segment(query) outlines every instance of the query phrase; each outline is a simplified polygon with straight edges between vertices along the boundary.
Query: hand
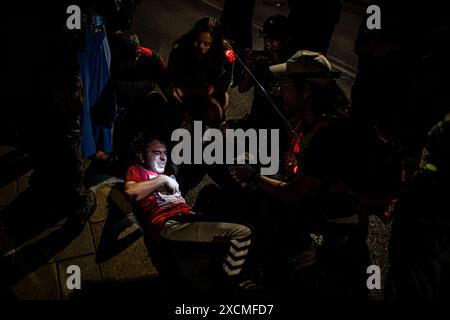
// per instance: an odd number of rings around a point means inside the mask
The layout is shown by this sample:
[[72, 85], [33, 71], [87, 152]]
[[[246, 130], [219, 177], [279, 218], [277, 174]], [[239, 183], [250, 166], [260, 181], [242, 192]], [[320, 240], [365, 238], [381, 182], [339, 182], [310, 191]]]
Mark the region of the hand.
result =
[[177, 101], [181, 103], [182, 101], [182, 99], [185, 94], [184, 90], [182, 88], [176, 87], [171, 87], [169, 90], [170, 93], [172, 97], [174, 97]]
[[168, 176], [163, 176], [165, 177], [165, 181], [164, 186], [170, 194], [175, 194], [180, 192], [179, 190], [179, 186], [178, 182], [174, 179]]
[[215, 92], [215, 90], [214, 86], [208, 86], [207, 89], [207, 95], [210, 96]]
[[250, 181], [256, 177], [258, 175], [255, 169], [248, 165], [237, 165], [233, 166], [229, 166], [228, 169], [232, 178], [237, 182], [240, 183], [245, 183]]

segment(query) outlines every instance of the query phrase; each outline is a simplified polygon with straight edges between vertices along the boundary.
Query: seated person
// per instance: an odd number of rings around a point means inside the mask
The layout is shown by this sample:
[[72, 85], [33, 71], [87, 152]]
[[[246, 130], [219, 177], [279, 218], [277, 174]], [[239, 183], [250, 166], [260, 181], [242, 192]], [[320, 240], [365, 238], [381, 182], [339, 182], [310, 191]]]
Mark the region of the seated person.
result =
[[433, 126], [428, 135], [428, 141], [422, 152], [421, 160], [417, 170], [409, 182], [408, 187], [400, 197], [393, 214], [392, 228], [389, 246], [389, 258], [390, 266], [385, 289], [385, 298], [391, 302], [430, 301], [449, 302], [450, 292], [450, 208], [448, 197], [450, 170], [450, 112], [440, 122]]
[[[336, 108], [340, 98], [333, 79], [334, 73], [328, 60], [321, 53], [300, 50], [285, 63], [269, 67], [272, 72], [281, 76], [280, 88], [283, 103], [297, 113], [299, 118], [298, 135], [293, 138], [292, 147], [287, 154], [292, 160], [286, 163], [284, 171], [291, 174], [284, 181], [258, 175], [252, 167], [245, 165], [229, 167], [230, 173], [237, 182], [252, 184], [266, 195], [272, 198], [276, 214], [270, 215], [270, 224], [276, 230], [271, 234], [272, 240], [266, 254], [275, 256], [271, 259], [277, 263], [290, 260], [292, 276], [287, 282], [292, 285], [292, 279], [302, 280], [294, 289], [309, 298], [314, 297], [367, 299], [367, 292], [365, 271], [369, 263], [369, 254], [366, 242], [367, 227], [361, 218], [355, 189], [354, 176], [363, 176], [359, 168], [364, 159], [364, 155], [361, 151], [363, 144], [356, 140], [357, 136], [347, 120], [338, 118]], [[310, 233], [323, 235], [323, 243], [317, 250], [311, 238]], [[317, 277], [305, 276], [306, 268], [313, 265], [317, 268]], [[305, 289], [309, 284], [314, 290]], [[284, 256], [280, 256], [284, 248]], [[302, 281], [307, 278], [307, 283]]]
[[[114, 91], [116, 96], [118, 109], [115, 126], [115, 147], [119, 157], [125, 156], [129, 162], [133, 155], [130, 147], [129, 147], [132, 139], [139, 131], [144, 129], [150, 122], [154, 123], [155, 114], [159, 119], [166, 119], [171, 117], [164, 115], [169, 111], [164, 97], [160, 93], [156, 92], [156, 84], [164, 95], [168, 86], [167, 67], [163, 58], [154, 50], [141, 46], [138, 38], [135, 33], [127, 31], [116, 31], [111, 40], [111, 50], [112, 58], [111, 77]], [[164, 128], [161, 124], [160, 128]]]
[[220, 24], [217, 20], [211, 17], [204, 17], [197, 22], [194, 27], [176, 41], [169, 57], [168, 68], [170, 77], [171, 93], [171, 98], [174, 100], [184, 104], [184, 110], [180, 111], [191, 113], [191, 109], [196, 107], [195, 104], [190, 103], [184, 99], [190, 96], [207, 96], [211, 102], [210, 107], [218, 109], [218, 117], [214, 120], [208, 121], [207, 125], [216, 127], [222, 123], [225, 117], [224, 111], [229, 101], [229, 89], [231, 85], [233, 76], [233, 62], [227, 54], [231, 48], [231, 44], [224, 40]]
[[[188, 130], [192, 129], [192, 120], [201, 120], [204, 126], [224, 129], [226, 125], [225, 120], [225, 111], [229, 98], [229, 90], [232, 82], [234, 65], [231, 45], [223, 37], [220, 23], [212, 17], [205, 17], [198, 20], [191, 30], [176, 40], [169, 57], [168, 68], [170, 80], [170, 99], [175, 103], [179, 121], [179, 126]], [[231, 180], [225, 168], [218, 166], [214, 169], [210, 166], [182, 164], [179, 170], [178, 178], [182, 190], [186, 194], [201, 182], [207, 171], [216, 183], [220, 184], [222, 180]], [[213, 173], [211, 170], [218, 171]]]
[[247, 226], [236, 223], [203, 221], [198, 217], [202, 215], [194, 213], [180, 193], [178, 184], [175, 179], [165, 173], [168, 158], [166, 145], [161, 138], [145, 135], [140, 150], [141, 164], [129, 167], [125, 184], [125, 191], [135, 205], [146, 229], [155, 243], [159, 243], [162, 239], [170, 246], [176, 250], [177, 245], [181, 246], [188, 243], [227, 245], [229, 250], [224, 258], [222, 267], [225, 274], [225, 279], [230, 279], [239, 282], [241, 272], [247, 259], [249, 249], [252, 244], [252, 230]]

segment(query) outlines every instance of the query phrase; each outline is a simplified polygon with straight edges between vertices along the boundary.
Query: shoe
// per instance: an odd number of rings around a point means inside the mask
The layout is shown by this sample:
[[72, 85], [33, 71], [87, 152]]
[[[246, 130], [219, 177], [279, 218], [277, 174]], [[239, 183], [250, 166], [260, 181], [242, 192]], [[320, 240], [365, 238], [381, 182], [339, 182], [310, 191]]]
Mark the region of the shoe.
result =
[[238, 287], [242, 290], [257, 290], [262, 289], [262, 286], [258, 284], [252, 279], [246, 279], [248, 280], [244, 280], [239, 283], [238, 282]]
[[225, 297], [236, 299], [244, 299], [248, 298], [256, 292], [261, 290], [262, 288], [258, 281], [247, 276], [241, 276], [233, 277], [225, 276], [224, 282], [222, 284], [221, 289], [220, 289], [222, 293], [225, 293]]
[[277, 301], [281, 298], [279, 292], [270, 289], [262, 286], [259, 281], [252, 279], [247, 279], [238, 283], [236, 287], [232, 291], [232, 298], [238, 301], [259, 302], [267, 301], [266, 302], [272, 301]]
[[289, 266], [290, 264], [292, 274], [296, 274], [297, 272], [301, 272], [304, 268], [308, 267], [316, 263], [317, 261], [317, 253], [316, 246], [314, 242], [311, 242], [310, 246], [301, 252], [300, 253], [292, 254], [289, 257]]

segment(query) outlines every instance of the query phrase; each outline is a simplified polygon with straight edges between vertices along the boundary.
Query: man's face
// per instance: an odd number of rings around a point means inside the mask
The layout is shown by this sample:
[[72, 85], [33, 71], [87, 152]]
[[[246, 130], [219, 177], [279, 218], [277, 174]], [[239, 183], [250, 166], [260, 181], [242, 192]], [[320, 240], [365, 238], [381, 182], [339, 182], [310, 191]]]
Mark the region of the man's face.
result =
[[197, 56], [202, 56], [208, 53], [213, 44], [213, 39], [212, 35], [208, 32], [200, 32], [195, 41], [194, 42], [194, 46]]
[[146, 160], [146, 166], [150, 169], [156, 172], [161, 174], [164, 172], [167, 161], [167, 149], [165, 145], [157, 140], [155, 140], [148, 144], [145, 152]]
[[298, 106], [300, 99], [300, 94], [299, 90], [292, 79], [288, 77], [284, 76], [283, 76], [280, 82], [280, 93], [282, 98], [285, 105], [292, 110], [298, 107]]
[[282, 51], [283, 48], [284, 50], [284, 44], [283, 40], [276, 39], [267, 37], [265, 37], [264, 40], [264, 49], [267, 51], [278, 52]]

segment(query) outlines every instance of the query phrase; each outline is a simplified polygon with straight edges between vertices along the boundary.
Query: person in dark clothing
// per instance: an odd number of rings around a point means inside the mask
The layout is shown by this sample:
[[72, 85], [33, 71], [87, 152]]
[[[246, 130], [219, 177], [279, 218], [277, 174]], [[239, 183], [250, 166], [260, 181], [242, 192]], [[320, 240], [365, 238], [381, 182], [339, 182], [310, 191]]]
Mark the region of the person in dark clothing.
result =
[[[49, 213], [58, 210], [64, 213], [74, 225], [83, 225], [94, 211], [96, 206], [95, 194], [84, 186], [84, 159], [81, 153], [81, 127], [80, 120], [83, 102], [83, 93], [77, 56], [81, 34], [77, 30], [69, 31], [65, 24], [67, 6], [74, 3], [63, 2], [56, 4], [42, 3], [29, 5], [25, 8], [13, 10], [10, 26], [15, 26], [15, 30], [29, 33], [29, 46], [40, 50], [34, 50], [33, 59], [26, 56], [30, 52], [17, 50], [20, 39], [16, 37], [7, 39], [11, 41], [6, 49], [11, 68], [6, 68], [6, 73], [13, 85], [10, 91], [10, 101], [15, 101], [15, 105], [20, 112], [24, 135], [23, 145], [31, 154], [33, 171], [30, 181], [30, 189], [35, 196], [36, 206], [43, 205]], [[21, 82], [19, 87], [16, 77], [28, 75], [30, 81]], [[29, 25], [18, 23], [24, 18], [34, 27], [29, 30]], [[13, 16], [17, 11], [21, 13], [20, 17]], [[45, 209], [38, 209], [42, 214]]]
[[401, 196], [393, 214], [392, 231], [389, 246], [390, 267], [385, 289], [385, 296], [388, 301], [400, 302], [431, 301], [448, 302], [450, 297], [450, 208], [448, 198], [450, 171], [450, 112], [445, 118], [434, 126], [429, 132], [427, 144], [423, 151], [419, 167], [412, 178], [405, 193]]
[[[225, 120], [225, 109], [229, 100], [229, 90], [233, 80], [234, 59], [231, 46], [224, 38], [220, 24], [217, 20], [211, 17], [205, 17], [196, 22], [192, 29], [176, 41], [169, 57], [168, 67], [171, 87], [171, 98], [175, 101], [181, 103], [182, 111], [193, 116], [198, 114], [203, 121], [208, 120], [207, 125], [217, 127]], [[208, 117], [209, 111], [200, 111], [190, 100], [197, 102], [197, 97], [202, 100], [212, 101], [206, 105], [212, 108], [211, 113], [216, 113], [216, 117]]]
[[168, 80], [167, 66], [165, 61], [155, 50], [141, 46], [137, 35], [129, 31], [116, 31], [111, 38], [112, 58], [111, 76], [113, 89], [117, 100], [117, 115], [115, 121], [115, 153], [124, 171], [129, 166], [134, 158], [131, 143], [137, 134], [149, 129], [161, 132], [171, 127], [171, 120], [170, 109], [166, 102], [167, 98]]
[[102, 18], [97, 11], [90, 11], [88, 21], [82, 24], [82, 46], [78, 53], [78, 59], [80, 67], [80, 74], [83, 84], [83, 110], [81, 118], [82, 129], [81, 133], [82, 137], [81, 149], [84, 157], [89, 158], [97, 159], [113, 151], [113, 127], [116, 108], [116, 103], [110, 80], [110, 69], [111, 57], [109, 44], [105, 29], [105, 25]]
[[[233, 80], [235, 56], [231, 46], [224, 38], [220, 24], [214, 17], [204, 17], [197, 21], [190, 30], [176, 41], [169, 57], [168, 67], [170, 79], [170, 98], [176, 106], [180, 126], [192, 130], [193, 119], [202, 121], [203, 127], [223, 128], [225, 124], [225, 110], [229, 101], [229, 91]], [[199, 165], [181, 164], [178, 174], [181, 190], [186, 193], [200, 183], [208, 170], [217, 170], [217, 174], [211, 172], [215, 180], [230, 180], [226, 170], [222, 165]]]
[[155, 50], [141, 46], [138, 36], [135, 33], [127, 31], [117, 31], [110, 40], [112, 52], [112, 73], [114, 88], [117, 97], [119, 108], [126, 109], [138, 108], [139, 104], [143, 103], [148, 95], [155, 90], [157, 85], [165, 95], [168, 84], [167, 66], [165, 61]]
[[411, 5], [403, 1], [388, 1], [378, 0], [372, 2], [380, 7], [383, 13], [383, 24], [381, 30], [367, 30], [365, 18], [363, 19], [355, 46], [355, 51], [358, 56], [358, 70], [352, 90], [352, 116], [356, 121], [377, 127], [393, 142], [403, 149], [407, 165], [407, 177], [411, 176], [416, 169], [421, 152], [425, 144], [428, 130], [448, 112], [447, 102], [450, 98], [447, 88], [449, 84], [447, 75], [450, 69], [450, 65], [445, 57], [449, 54], [450, 30], [448, 17], [442, 3], [435, 1], [422, 5]]
[[[298, 133], [292, 140], [292, 162], [286, 162], [285, 171], [293, 173], [287, 180], [278, 180], [259, 175], [250, 165], [230, 167], [230, 173], [236, 181], [249, 183], [273, 198], [272, 211], [283, 215], [272, 214], [270, 224], [274, 226], [272, 246], [266, 253], [278, 256], [272, 260], [287, 265], [284, 269], [280, 267], [279, 273], [288, 275], [284, 283], [296, 283], [290, 289], [306, 298], [319, 297], [362, 300], [367, 299], [365, 271], [368, 265], [369, 253], [366, 243], [367, 225], [359, 215], [358, 199], [353, 192], [353, 179], [358, 174], [355, 169], [364, 157], [360, 155], [358, 136], [352, 125], [345, 119], [340, 119], [336, 111], [340, 98], [333, 77], [333, 70], [327, 59], [321, 53], [300, 50], [285, 63], [271, 66], [270, 71], [282, 76], [280, 84], [282, 97], [285, 104], [297, 112], [299, 118]], [[323, 238], [321, 246], [316, 247], [309, 233], [321, 234]]]

